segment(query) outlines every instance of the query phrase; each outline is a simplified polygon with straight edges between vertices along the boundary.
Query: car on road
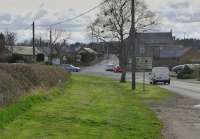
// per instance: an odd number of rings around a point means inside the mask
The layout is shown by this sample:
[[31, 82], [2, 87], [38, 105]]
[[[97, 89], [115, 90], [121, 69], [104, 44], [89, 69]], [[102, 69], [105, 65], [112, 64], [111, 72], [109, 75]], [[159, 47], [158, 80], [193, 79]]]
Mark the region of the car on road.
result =
[[185, 64], [183, 65], [179, 65], [172, 68], [172, 72], [176, 73], [177, 74], [182, 71], [185, 67], [186, 66], [188, 66], [190, 69], [194, 70], [199, 68], [200, 66], [200, 64]]
[[104, 70], [109, 71], [113, 71], [113, 70], [115, 66], [114, 64], [108, 64], [107, 66], [106, 64], [106, 69]]
[[62, 68], [64, 69], [71, 72], [80, 72], [80, 68], [73, 65], [68, 64], [64, 64], [60, 66], [64, 67]]
[[170, 84], [170, 72], [168, 67], [154, 67], [152, 70], [151, 74], [150, 72], [150, 78], [149, 76], [150, 82], [150, 84], [156, 84], [161, 82], [165, 84], [168, 84], [166, 83]]
[[122, 68], [118, 65], [114, 67], [113, 70], [115, 73], [122, 73], [124, 71], [123, 68]]
[[176, 73], [177, 74], [184, 69], [185, 65], [180, 65], [176, 66], [172, 68], [172, 72]]

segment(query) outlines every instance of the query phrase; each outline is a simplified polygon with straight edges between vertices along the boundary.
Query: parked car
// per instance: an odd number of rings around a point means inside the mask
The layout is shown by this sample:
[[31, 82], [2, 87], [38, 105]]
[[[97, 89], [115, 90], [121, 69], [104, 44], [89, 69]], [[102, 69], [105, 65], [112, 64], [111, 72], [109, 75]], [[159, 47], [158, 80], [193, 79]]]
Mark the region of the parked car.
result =
[[150, 74], [150, 78], [149, 76], [150, 82], [150, 84], [156, 84], [160, 82], [163, 82], [164, 84], [168, 84], [166, 83], [170, 84], [170, 72], [168, 67], [156, 67], [154, 68], [153, 68], [151, 73]]
[[107, 65], [106, 66], [106, 71], [113, 71], [113, 70], [115, 66], [114, 64], [109, 64]]
[[184, 69], [185, 65], [180, 65], [176, 66], [172, 68], [172, 72], [176, 73], [177, 74]]
[[63, 64], [62, 67], [66, 70], [72, 72], [80, 72], [80, 68], [79, 67], [75, 67], [74, 65], [67, 64]]
[[118, 65], [119, 66], [115, 66], [113, 69], [114, 72], [117, 73], [122, 73], [124, 71], [123, 68], [122, 68]]

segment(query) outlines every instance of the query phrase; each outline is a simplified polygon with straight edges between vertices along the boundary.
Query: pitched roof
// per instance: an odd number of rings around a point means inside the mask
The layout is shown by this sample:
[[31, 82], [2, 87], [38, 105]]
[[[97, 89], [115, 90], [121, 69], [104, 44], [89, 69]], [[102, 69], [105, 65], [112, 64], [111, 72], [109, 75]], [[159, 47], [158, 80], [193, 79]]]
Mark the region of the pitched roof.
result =
[[162, 44], [172, 42], [173, 38], [172, 33], [170, 32], [152, 32], [150, 33], [137, 33], [137, 37], [139, 42], [141, 43], [148, 44]]
[[178, 58], [182, 56], [191, 50], [193, 49], [191, 47], [187, 48], [173, 47], [162, 47], [164, 48], [160, 48], [160, 56], [158, 57], [163, 58]]
[[[14, 54], [27, 55], [33, 55], [33, 47], [29, 46], [16, 46], [10, 47], [12, 46], [7, 46], [8, 50], [13, 52]], [[35, 50], [35, 54], [37, 54], [42, 53], [36, 46]]]
[[83, 48], [84, 50], [90, 53], [97, 54], [97, 52], [90, 48]]
[[96, 54], [94, 55], [98, 54], [96, 51], [90, 48], [84, 47], [82, 47], [79, 51], [79, 53], [84, 52], [89, 52], [87, 53]]

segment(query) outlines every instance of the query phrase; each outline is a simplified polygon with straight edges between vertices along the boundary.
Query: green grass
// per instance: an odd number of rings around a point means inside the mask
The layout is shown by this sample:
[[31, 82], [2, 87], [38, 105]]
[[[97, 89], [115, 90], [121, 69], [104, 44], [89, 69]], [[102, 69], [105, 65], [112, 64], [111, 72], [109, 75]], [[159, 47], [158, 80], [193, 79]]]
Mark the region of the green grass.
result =
[[[141, 92], [141, 86], [139, 85], [137, 90], [134, 92], [130, 90], [130, 83], [124, 84], [119, 84], [118, 82], [111, 79], [86, 76], [74, 75], [71, 82], [67, 85], [53, 89], [48, 93], [40, 93], [33, 96], [27, 97], [18, 103], [3, 110], [0, 110], [0, 121], [1, 125], [0, 136], [1, 139], [41, 139], [45, 138], [52, 139], [157, 139], [161, 138], [160, 132], [162, 125], [153, 112], [148, 107], [148, 103], [154, 101], [161, 101], [172, 96], [166, 91], [156, 87], [148, 86], [145, 94]], [[11, 117], [6, 120], [3, 120], [6, 116]]]

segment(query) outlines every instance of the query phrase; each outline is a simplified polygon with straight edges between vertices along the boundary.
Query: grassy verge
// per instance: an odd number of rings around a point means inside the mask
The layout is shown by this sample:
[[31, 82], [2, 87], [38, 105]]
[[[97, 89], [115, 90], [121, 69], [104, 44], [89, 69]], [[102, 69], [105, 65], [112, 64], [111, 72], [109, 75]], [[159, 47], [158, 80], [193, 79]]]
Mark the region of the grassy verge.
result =
[[[53, 89], [51, 94], [63, 94], [61, 95], [47, 95], [47, 98], [39, 95], [32, 96], [37, 100], [36, 103], [31, 103], [34, 101], [30, 101], [31, 97], [25, 98], [24, 103], [13, 105], [20, 107], [25, 105], [26, 111], [18, 111], [19, 115], [7, 120], [2, 126], [3, 128], [0, 132], [0, 138], [3, 139], [17, 138], [21, 139], [32, 138], [50, 138], [85, 139], [157, 139], [161, 138], [160, 132], [162, 125], [153, 112], [148, 107], [146, 102], [153, 101], [160, 101], [168, 98], [172, 96], [167, 91], [151, 86], [147, 87], [146, 93], [141, 93], [141, 85], [134, 93], [130, 89], [130, 84], [120, 84], [116, 81], [110, 79], [86, 76], [73, 76], [70, 85], [66, 85], [61, 89]], [[9, 108], [0, 112], [0, 115], [4, 115]], [[15, 110], [14, 112], [8, 115], [15, 115]]]
[[22, 97], [22, 99], [18, 101], [14, 104], [12, 104], [4, 108], [0, 108], [0, 129], [2, 129], [11, 122], [17, 117], [24, 113], [33, 107], [33, 106], [38, 105], [41, 103], [52, 100], [54, 97], [58, 97], [59, 96], [63, 93], [61, 85], [58, 87], [56, 87], [48, 91], [41, 89], [36, 90], [38, 91], [34, 91], [34, 93], [29, 93], [33, 95]]

